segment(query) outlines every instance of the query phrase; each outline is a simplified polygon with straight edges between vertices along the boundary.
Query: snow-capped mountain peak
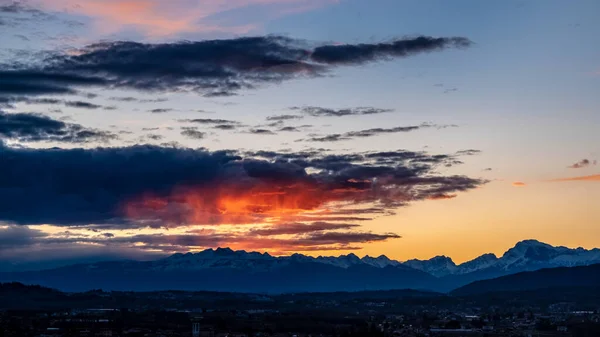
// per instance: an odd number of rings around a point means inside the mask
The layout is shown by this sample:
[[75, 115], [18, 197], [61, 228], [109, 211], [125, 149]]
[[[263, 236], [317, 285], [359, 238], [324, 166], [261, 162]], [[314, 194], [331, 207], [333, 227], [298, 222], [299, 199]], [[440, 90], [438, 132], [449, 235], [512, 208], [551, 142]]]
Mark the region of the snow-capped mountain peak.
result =
[[338, 267], [344, 268], [348, 268], [353, 265], [361, 264], [362, 262], [360, 258], [356, 254], [351, 253], [347, 255], [340, 255], [339, 257], [327, 256], [320, 256], [315, 259], [318, 263], [319, 262], [332, 265]]
[[464, 274], [492, 267], [498, 262], [498, 258], [495, 254], [490, 253], [484, 254], [472, 260], [463, 263], [458, 266], [458, 270], [460, 274]]
[[560, 246], [556, 247], [536, 240], [523, 240], [508, 250], [500, 257], [490, 253], [482, 255], [474, 259], [458, 265], [449, 257], [440, 255], [427, 260], [412, 259], [403, 263], [389, 258], [383, 254], [377, 257], [365, 256], [361, 258], [352, 253], [338, 256], [324, 256], [312, 257], [296, 253], [286, 257], [274, 257], [267, 253], [251, 252], [240, 250], [235, 251], [229, 248], [208, 249], [195, 253], [176, 254], [153, 263], [153, 268], [168, 270], [190, 270], [210, 268], [226, 268], [263, 270], [285, 266], [295, 263], [321, 263], [345, 269], [355, 266], [362, 265], [378, 268], [410, 268], [426, 272], [437, 277], [444, 277], [452, 275], [461, 275], [479, 272], [497, 274], [502, 274], [553, 267], [586, 265], [594, 263], [600, 263], [600, 249], [587, 250], [581, 247], [573, 249]]
[[427, 260], [422, 260], [414, 259], [406, 261], [404, 264], [415, 269], [421, 270], [431, 274], [438, 277], [442, 277], [450, 274], [454, 274], [457, 268], [456, 264], [453, 261], [450, 257], [444, 256], [435, 256], [434, 258]]
[[386, 255], [381, 255], [377, 257], [372, 257], [368, 255], [365, 255], [361, 260], [362, 262], [372, 266], [380, 268], [384, 268], [388, 266], [398, 266], [402, 264], [398, 261], [389, 259]]

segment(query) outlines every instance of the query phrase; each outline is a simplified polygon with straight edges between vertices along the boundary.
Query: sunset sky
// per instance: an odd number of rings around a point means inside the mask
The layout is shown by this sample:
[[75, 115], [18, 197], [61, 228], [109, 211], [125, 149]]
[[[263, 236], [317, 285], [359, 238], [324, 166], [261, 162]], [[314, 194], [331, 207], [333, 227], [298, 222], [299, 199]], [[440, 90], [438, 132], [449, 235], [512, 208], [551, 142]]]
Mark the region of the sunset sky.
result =
[[593, 0], [478, 1], [362, 0], [0, 0], [0, 263], [75, 261], [120, 258], [149, 259], [177, 252], [196, 251], [219, 246], [289, 255], [295, 252], [312, 255], [382, 255], [401, 260], [447, 255], [459, 263], [489, 252], [500, 254], [520, 240], [534, 238], [554, 245], [600, 247], [600, 94], [599, 1]]

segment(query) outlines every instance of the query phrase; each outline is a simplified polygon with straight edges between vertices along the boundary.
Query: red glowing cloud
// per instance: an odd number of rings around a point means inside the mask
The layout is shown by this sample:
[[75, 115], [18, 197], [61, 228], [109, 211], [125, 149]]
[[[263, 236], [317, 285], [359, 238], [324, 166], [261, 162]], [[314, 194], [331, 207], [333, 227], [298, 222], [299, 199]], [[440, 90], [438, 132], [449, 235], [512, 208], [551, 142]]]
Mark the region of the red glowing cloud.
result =
[[300, 181], [286, 182], [279, 182], [260, 180], [249, 186], [245, 184], [235, 184], [228, 182], [195, 187], [177, 188], [169, 195], [161, 197], [148, 194], [127, 202], [123, 209], [127, 217], [134, 219], [158, 220], [173, 224], [246, 224], [270, 222], [279, 222], [302, 214], [306, 215], [319, 211], [318, 217], [326, 217], [330, 214], [325, 211], [331, 207], [339, 208], [349, 204], [361, 204], [367, 202], [375, 202], [377, 198], [368, 182], [347, 181], [343, 186], [339, 184], [332, 185], [302, 178]]

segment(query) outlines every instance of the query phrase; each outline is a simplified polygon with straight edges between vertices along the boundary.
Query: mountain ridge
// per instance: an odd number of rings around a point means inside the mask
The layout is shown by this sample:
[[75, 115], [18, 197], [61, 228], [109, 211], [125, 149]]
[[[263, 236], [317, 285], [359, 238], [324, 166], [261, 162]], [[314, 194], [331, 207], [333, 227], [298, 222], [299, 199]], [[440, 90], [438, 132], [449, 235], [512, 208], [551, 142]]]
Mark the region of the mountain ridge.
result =
[[569, 248], [562, 246], [554, 246], [532, 239], [516, 242], [515, 247], [509, 248], [500, 258], [492, 253], [485, 253], [471, 260], [458, 264], [454, 263], [451, 257], [439, 255], [427, 260], [411, 259], [403, 262], [398, 260], [391, 259], [382, 254], [377, 257], [366, 255], [361, 258], [353, 253], [336, 256], [321, 256], [314, 257], [296, 253], [289, 256], [273, 256], [266, 252], [262, 253], [254, 251], [236, 250], [225, 248], [208, 249], [194, 253], [177, 253], [165, 258], [172, 260], [185, 257], [196, 261], [200, 260], [207, 261], [209, 257], [217, 256], [225, 260], [233, 260], [237, 258], [241, 260], [287, 260], [310, 261], [333, 265], [337, 267], [346, 268], [358, 264], [366, 264], [379, 268], [383, 268], [387, 266], [403, 266], [426, 272], [437, 277], [466, 274], [485, 269], [494, 268], [509, 271], [516, 269], [528, 270], [549, 267], [574, 266], [585, 265], [600, 261], [600, 249], [596, 248], [588, 250], [581, 248]]
[[[509, 249], [500, 257], [489, 253], [457, 265], [448, 256], [438, 256], [428, 260], [410, 260], [403, 262], [390, 259], [384, 255], [373, 257], [366, 255], [361, 258], [352, 253], [338, 256], [308, 256], [296, 253], [289, 256], [273, 256], [268, 253], [250, 252], [228, 248], [207, 249], [196, 253], [177, 253], [161, 259], [150, 261], [116, 261], [81, 264], [46, 270], [0, 273], [0, 281], [17, 281], [27, 283], [35, 283], [68, 291], [98, 288], [118, 290], [200, 290], [254, 292], [338, 291], [375, 290], [406, 288], [447, 292], [475, 281], [544, 268], [581, 266], [600, 263], [600, 249], [556, 247], [534, 240], [524, 240]], [[75, 282], [71, 280], [85, 280], [85, 282]]]
[[600, 263], [584, 266], [568, 267], [546, 268], [533, 271], [522, 272], [485, 280], [479, 280], [453, 290], [450, 294], [460, 296], [468, 296], [477, 295], [485, 293], [499, 292], [530, 291], [531, 290], [557, 288], [564, 287], [587, 287], [598, 286], [600, 283]]

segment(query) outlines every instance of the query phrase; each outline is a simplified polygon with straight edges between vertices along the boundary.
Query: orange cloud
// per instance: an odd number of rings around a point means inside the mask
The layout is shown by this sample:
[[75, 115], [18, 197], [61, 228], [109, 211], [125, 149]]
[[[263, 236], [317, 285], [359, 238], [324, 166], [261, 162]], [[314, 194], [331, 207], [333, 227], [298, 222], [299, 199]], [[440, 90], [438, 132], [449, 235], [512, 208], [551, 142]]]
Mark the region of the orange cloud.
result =
[[85, 1], [73, 0], [38, 0], [38, 5], [48, 10], [61, 11], [72, 14], [86, 16], [92, 20], [94, 30], [101, 35], [107, 35], [115, 33], [127, 28], [133, 28], [142, 32], [151, 37], [163, 37], [180, 33], [196, 33], [225, 32], [239, 34], [247, 33], [257, 27], [253, 24], [225, 25], [218, 24], [213, 21], [209, 23], [211, 17], [217, 14], [253, 6], [273, 6], [274, 16], [283, 15], [306, 11], [335, 2], [335, 0], [221, 0], [202, 1], [182, 0], [89, 0]]
[[556, 182], [575, 181], [600, 181], [600, 174], [595, 174], [597, 175], [592, 175], [575, 177], [565, 178], [561, 178], [550, 180], [552, 182]]
[[517, 182], [513, 182], [512, 185], [516, 187], [523, 187], [527, 185], [526, 183], [519, 181], [515, 181]]
[[[207, 224], [211, 225], [226, 224], [240, 224], [279, 223], [283, 221], [297, 220], [298, 216], [306, 216], [315, 215], [314, 220], [330, 219], [339, 220], [355, 220], [354, 217], [329, 217], [330, 214], [322, 212], [324, 207], [331, 203], [343, 203], [357, 204], [376, 201], [370, 183], [359, 182], [355, 183], [348, 182], [347, 186], [334, 188], [312, 182], [287, 182], [282, 184], [274, 183], [259, 183], [253, 186], [238, 186], [234, 184], [220, 183], [205, 187], [184, 188], [176, 189], [169, 197], [158, 197], [150, 195], [143, 195], [124, 204], [123, 211], [127, 217], [134, 219], [158, 219], [162, 222], [172, 224]], [[400, 198], [398, 195], [390, 198]]]

